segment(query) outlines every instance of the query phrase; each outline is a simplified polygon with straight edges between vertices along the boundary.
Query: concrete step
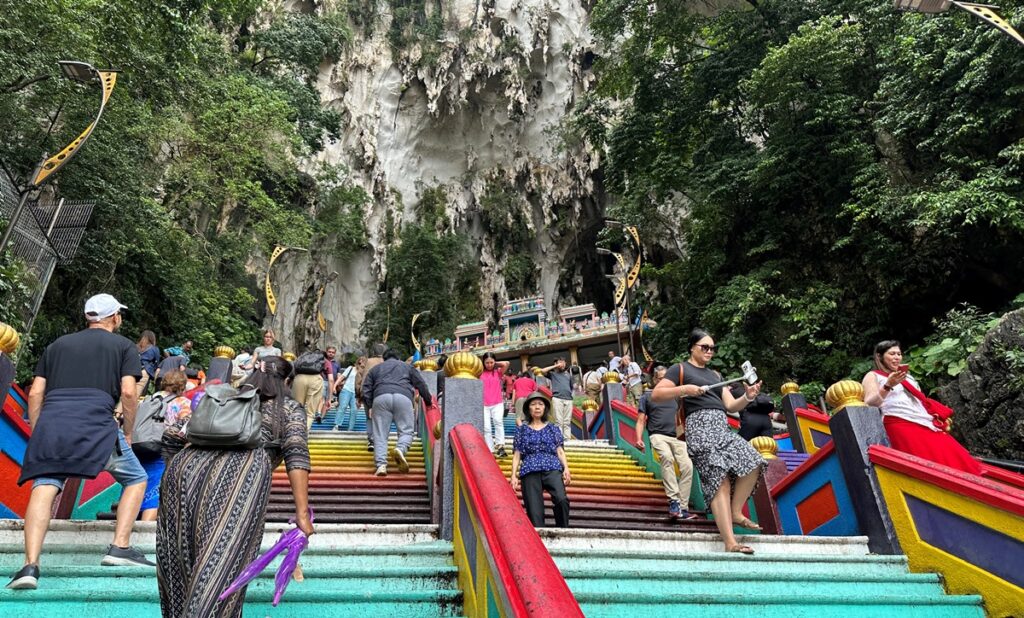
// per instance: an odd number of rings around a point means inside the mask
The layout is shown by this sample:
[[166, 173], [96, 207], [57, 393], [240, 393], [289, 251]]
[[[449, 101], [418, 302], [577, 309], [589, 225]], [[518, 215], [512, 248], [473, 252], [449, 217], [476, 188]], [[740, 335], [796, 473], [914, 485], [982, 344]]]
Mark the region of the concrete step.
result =
[[[786, 554], [757, 553], [750, 556], [739, 556], [721, 551], [714, 553], [690, 553], [650, 551], [642, 552], [624, 552], [611, 550], [553, 549], [550, 554], [564, 574], [613, 572], [630, 573], [641, 579], [663, 577], [682, 579], [699, 574], [708, 576], [741, 578], [748, 577], [758, 579], [776, 574], [791, 581], [801, 581], [805, 578], [827, 578], [890, 577], [908, 574], [906, 556]], [[738, 560], [746, 565], [738, 573], [736, 567]]]
[[[719, 534], [630, 531], [609, 529], [597, 530], [555, 529], [539, 529], [538, 531], [549, 550], [574, 549], [619, 552], [651, 552], [652, 548], [657, 548], [657, 553], [719, 554], [724, 552]], [[854, 537], [811, 537], [760, 535], [740, 535], [736, 538], [742, 543], [750, 544], [759, 554], [810, 554], [836, 556], [868, 554], [867, 538], [862, 536]]]

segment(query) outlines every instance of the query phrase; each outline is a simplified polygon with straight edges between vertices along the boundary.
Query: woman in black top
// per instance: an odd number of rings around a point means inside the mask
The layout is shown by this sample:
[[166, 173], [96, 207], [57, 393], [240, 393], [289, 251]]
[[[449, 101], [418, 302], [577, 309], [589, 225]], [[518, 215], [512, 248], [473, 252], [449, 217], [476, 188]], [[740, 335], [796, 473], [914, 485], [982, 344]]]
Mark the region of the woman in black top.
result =
[[754, 553], [750, 547], [737, 542], [733, 532], [733, 524], [759, 531], [759, 526], [742, 514], [742, 508], [755, 488], [765, 462], [752, 446], [729, 429], [725, 411], [738, 412], [754, 400], [760, 391], [761, 383], [746, 386], [744, 395], [736, 399], [725, 386], [709, 391], [706, 386], [722, 381], [720, 374], [706, 367], [716, 351], [714, 340], [706, 331], [695, 329], [689, 337], [689, 360], [671, 367], [652, 393], [654, 402], [682, 398], [686, 420], [686, 440], [689, 454], [698, 472], [705, 501], [710, 506], [727, 551], [748, 554]]

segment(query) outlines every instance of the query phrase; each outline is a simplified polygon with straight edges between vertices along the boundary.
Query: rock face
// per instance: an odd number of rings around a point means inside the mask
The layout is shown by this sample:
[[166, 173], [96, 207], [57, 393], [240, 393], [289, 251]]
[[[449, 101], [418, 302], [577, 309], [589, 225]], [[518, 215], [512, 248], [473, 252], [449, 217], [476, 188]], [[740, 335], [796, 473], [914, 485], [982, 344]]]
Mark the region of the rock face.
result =
[[967, 367], [955, 380], [940, 390], [939, 398], [955, 410], [953, 433], [973, 454], [1013, 460], [1024, 460], [1024, 308], [1006, 314], [995, 328], [987, 334], [983, 342], [968, 359]]
[[[437, 227], [467, 233], [484, 272], [480, 288], [481, 319], [499, 309], [509, 296], [504, 273], [512, 248], [506, 246], [494, 228], [504, 225], [526, 228], [527, 246], [514, 249], [534, 264], [534, 293], [542, 293], [549, 308], [590, 300], [607, 285], [593, 250], [606, 202], [600, 182], [598, 153], [579, 140], [563, 139], [564, 120], [595, 81], [590, 68], [593, 56], [587, 1], [579, 0], [455, 0], [426, 4], [423, 18], [444, 24], [442, 35], [422, 36], [397, 48], [389, 37], [394, 1], [366, 1], [368, 25], [352, 25], [355, 39], [337, 64], [322, 66], [318, 83], [322, 104], [339, 111], [344, 123], [342, 138], [329, 146], [309, 168], [325, 163], [344, 166], [351, 180], [374, 198], [365, 215], [370, 248], [344, 264], [323, 250], [292, 256], [273, 271], [274, 288], [282, 305], [277, 316], [267, 316], [266, 324], [275, 326], [286, 348], [303, 347], [298, 338], [313, 316], [305, 315], [326, 275], [336, 270], [340, 275], [324, 295], [323, 310], [331, 343], [354, 343], [367, 306], [377, 298], [378, 284], [385, 277], [387, 241], [398, 227], [417, 219], [417, 206], [426, 191], [442, 190], [446, 202]], [[324, 10], [315, 3], [291, 2], [284, 6], [295, 11]], [[501, 213], [483, 212], [495, 192], [501, 194]]]

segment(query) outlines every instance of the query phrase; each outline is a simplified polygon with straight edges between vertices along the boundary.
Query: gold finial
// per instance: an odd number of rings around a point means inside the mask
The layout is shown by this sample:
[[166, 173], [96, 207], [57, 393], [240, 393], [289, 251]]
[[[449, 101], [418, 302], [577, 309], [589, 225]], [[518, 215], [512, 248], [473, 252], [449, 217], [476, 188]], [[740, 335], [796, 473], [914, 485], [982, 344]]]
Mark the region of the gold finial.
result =
[[583, 400], [580, 407], [585, 412], [594, 412], [599, 409], [599, 405], [593, 398], [588, 398]]
[[291, 352], [285, 352], [281, 355], [283, 359], [289, 362], [294, 362], [297, 358], [295, 354]]
[[418, 370], [423, 370], [423, 362], [425, 361], [419, 360], [412, 363], [414, 367]]
[[0, 352], [9, 355], [13, 353], [17, 349], [20, 342], [20, 335], [14, 328], [7, 324], [0, 322]]
[[215, 347], [214, 352], [214, 357], [220, 358], [233, 359], [235, 355], [234, 349], [226, 345], [223, 345]]
[[432, 359], [424, 359], [418, 362], [421, 362], [420, 371], [438, 371], [438, 364], [436, 360]]
[[621, 383], [621, 376], [618, 372], [609, 370], [602, 376], [601, 381], [606, 384], [611, 383]]
[[781, 385], [780, 390], [783, 396], [791, 394], [799, 393], [799, 385], [795, 382], [791, 381], [785, 383]]
[[543, 372], [542, 368], [536, 366], [532, 368], [532, 371], [535, 376], [539, 376], [543, 374]]
[[766, 436], [759, 436], [750, 440], [750, 443], [765, 460], [777, 459], [778, 444], [772, 437]]
[[483, 364], [479, 357], [470, 352], [460, 351], [449, 357], [445, 364], [445, 373], [448, 378], [478, 379], [483, 371]]
[[442, 435], [442, 421], [438, 420], [435, 424], [433, 428], [433, 433], [435, 440], [440, 439]]
[[832, 415], [849, 405], [860, 406], [867, 406], [863, 400], [864, 392], [862, 385], [854, 380], [842, 380], [829, 387], [825, 394], [826, 403], [832, 408]]

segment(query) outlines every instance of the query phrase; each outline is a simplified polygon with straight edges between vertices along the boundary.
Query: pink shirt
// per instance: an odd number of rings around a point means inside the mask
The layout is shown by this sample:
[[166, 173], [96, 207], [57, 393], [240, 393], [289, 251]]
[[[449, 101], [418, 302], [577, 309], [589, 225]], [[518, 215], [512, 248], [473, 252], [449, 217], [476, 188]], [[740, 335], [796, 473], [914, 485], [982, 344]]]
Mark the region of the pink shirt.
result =
[[526, 377], [521, 377], [515, 380], [513, 387], [515, 398], [517, 400], [525, 397], [537, 390], [536, 382], [532, 378]]
[[483, 371], [480, 378], [483, 383], [483, 402], [486, 407], [503, 403], [502, 385], [503, 381], [503, 370], [497, 367], [494, 371]]

